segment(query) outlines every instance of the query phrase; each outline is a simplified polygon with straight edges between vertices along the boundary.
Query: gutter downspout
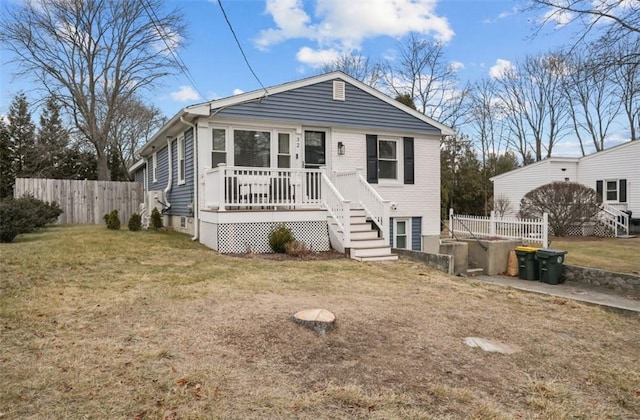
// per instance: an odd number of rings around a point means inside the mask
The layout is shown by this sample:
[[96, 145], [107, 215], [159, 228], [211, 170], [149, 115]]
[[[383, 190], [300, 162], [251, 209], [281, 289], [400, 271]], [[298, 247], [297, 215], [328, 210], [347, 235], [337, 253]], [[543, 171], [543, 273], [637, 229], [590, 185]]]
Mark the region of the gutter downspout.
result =
[[165, 201], [164, 205], [166, 210], [168, 210], [171, 208], [171, 204], [168, 199], [168, 194], [172, 188], [172, 149], [171, 151], [172, 145], [172, 137], [167, 137], [168, 161], [168, 181], [167, 186], [164, 191], [164, 195]]
[[193, 145], [194, 175], [193, 173], [194, 179], [193, 184], [194, 192], [193, 208], [194, 220], [194, 235], [191, 239], [193, 241], [198, 240], [199, 236], [199, 197], [198, 192], [199, 178], [198, 155], [198, 143], [197, 124], [193, 124], [189, 122], [181, 115], [180, 120], [181, 122], [191, 127], [193, 131]]

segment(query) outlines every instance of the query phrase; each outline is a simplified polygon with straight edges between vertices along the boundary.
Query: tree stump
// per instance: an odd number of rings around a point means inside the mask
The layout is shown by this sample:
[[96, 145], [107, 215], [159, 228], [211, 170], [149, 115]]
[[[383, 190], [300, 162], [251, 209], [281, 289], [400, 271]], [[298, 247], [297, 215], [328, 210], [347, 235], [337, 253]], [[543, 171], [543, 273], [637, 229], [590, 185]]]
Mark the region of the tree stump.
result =
[[292, 316], [293, 321], [314, 331], [321, 336], [335, 327], [335, 315], [329, 311], [322, 309], [309, 309], [300, 311]]

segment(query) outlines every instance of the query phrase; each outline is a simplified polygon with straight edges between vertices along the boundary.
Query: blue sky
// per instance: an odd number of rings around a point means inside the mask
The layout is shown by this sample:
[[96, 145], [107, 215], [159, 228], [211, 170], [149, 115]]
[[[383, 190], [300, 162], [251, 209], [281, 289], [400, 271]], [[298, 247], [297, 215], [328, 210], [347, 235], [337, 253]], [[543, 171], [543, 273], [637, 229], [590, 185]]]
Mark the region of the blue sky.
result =
[[[421, 33], [425, 37], [445, 42], [448, 60], [456, 65], [461, 82], [477, 80], [525, 57], [567, 43], [570, 33], [567, 29], [557, 32], [550, 29], [532, 38], [539, 16], [517, 10], [523, 1], [493, 0], [222, 0], [228, 16], [249, 60], [262, 83], [268, 87], [320, 73], [323, 61], [345, 51], [353, 51], [377, 61], [393, 60], [396, 43], [411, 30]], [[189, 36], [188, 45], [178, 52], [189, 69], [194, 83], [184, 74], [168, 78], [148, 97], [170, 118], [184, 106], [261, 88], [244, 62], [216, 0], [190, 0], [186, 1], [169, 1], [168, 6], [180, 8], [184, 14]], [[3, 68], [1, 77], [0, 114], [6, 114], [12, 98], [22, 88], [33, 101], [27, 80], [11, 80], [9, 73], [15, 69], [5, 64], [7, 51], [3, 51]], [[564, 154], [560, 147], [555, 155]]]

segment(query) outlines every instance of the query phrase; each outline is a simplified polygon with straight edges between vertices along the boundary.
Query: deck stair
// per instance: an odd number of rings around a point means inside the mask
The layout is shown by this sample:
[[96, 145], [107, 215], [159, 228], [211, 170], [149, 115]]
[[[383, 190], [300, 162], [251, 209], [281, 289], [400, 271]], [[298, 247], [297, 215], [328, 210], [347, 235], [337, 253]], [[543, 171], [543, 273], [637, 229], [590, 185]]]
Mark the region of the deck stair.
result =
[[351, 247], [348, 251], [349, 258], [359, 261], [390, 261], [397, 260], [398, 256], [391, 253], [391, 247], [386, 243], [384, 239], [379, 237], [378, 231], [372, 222], [367, 220], [364, 210], [360, 209], [351, 209], [350, 226]]

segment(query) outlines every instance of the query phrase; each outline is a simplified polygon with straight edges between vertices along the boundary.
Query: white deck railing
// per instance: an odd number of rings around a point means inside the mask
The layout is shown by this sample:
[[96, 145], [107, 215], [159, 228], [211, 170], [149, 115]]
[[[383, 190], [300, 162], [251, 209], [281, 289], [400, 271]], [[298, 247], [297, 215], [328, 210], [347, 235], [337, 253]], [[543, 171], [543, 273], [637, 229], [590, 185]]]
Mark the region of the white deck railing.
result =
[[451, 236], [471, 236], [485, 238], [495, 237], [513, 239], [518, 239], [524, 242], [531, 242], [540, 243], [544, 249], [548, 246], [548, 216], [545, 212], [542, 219], [522, 219], [514, 217], [497, 217], [493, 211], [489, 217], [481, 216], [457, 215], [450, 208], [449, 217], [450, 224], [449, 229]]
[[351, 225], [350, 227], [350, 201], [345, 199], [327, 176], [326, 173], [322, 173], [321, 177], [322, 195], [322, 200], [326, 209], [335, 221], [339, 228], [337, 234], [341, 236], [341, 241], [344, 247], [348, 249], [351, 245], [350, 236]]
[[207, 170], [204, 175], [204, 208], [215, 209], [222, 211], [230, 209], [283, 208], [320, 208], [322, 204], [322, 193], [321, 170], [313, 169], [267, 168], [232, 167], [221, 164], [216, 168]]
[[366, 180], [363, 175], [363, 169], [358, 168], [354, 171], [350, 171], [340, 172], [335, 174], [335, 184], [345, 198], [349, 200], [355, 205], [363, 208], [366, 214], [378, 227], [382, 233], [383, 239], [388, 240], [390, 233], [389, 229], [391, 202], [382, 198], [379, 194]]
[[612, 229], [616, 238], [619, 236], [619, 232], [622, 231], [624, 235], [629, 235], [629, 214], [621, 210], [620, 211], [620, 206], [614, 206], [603, 203], [601, 212], [599, 214], [600, 220]]

